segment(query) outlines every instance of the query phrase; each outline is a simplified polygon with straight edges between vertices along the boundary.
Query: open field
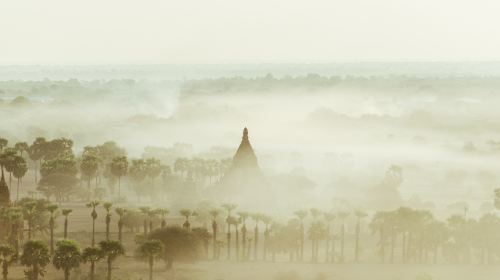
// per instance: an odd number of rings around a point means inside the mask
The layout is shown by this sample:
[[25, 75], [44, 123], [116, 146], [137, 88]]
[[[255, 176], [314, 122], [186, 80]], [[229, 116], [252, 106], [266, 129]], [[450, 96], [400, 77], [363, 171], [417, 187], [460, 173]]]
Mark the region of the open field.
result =
[[[430, 265], [409, 265], [405, 266], [397, 265], [369, 264], [302, 264], [281, 262], [273, 263], [255, 262], [241, 263], [221, 261], [221, 262], [204, 261], [194, 264], [176, 264], [172, 270], [167, 271], [160, 261], [155, 269], [155, 279], [184, 280], [316, 280], [324, 279], [339, 280], [424, 280], [431, 279], [438, 280], [467, 279], [488, 280], [498, 279], [500, 272], [500, 266], [465, 266], [443, 265], [436, 266]], [[136, 262], [132, 257], [120, 257], [114, 266], [114, 279], [127, 280], [134, 280], [147, 279], [147, 264]], [[62, 279], [62, 273], [51, 266], [45, 279]], [[15, 266], [12, 270], [13, 280], [24, 279], [16, 275], [22, 275], [23, 267]], [[84, 279], [88, 269], [87, 265], [82, 265], [80, 269], [81, 277], [76, 272], [73, 279]], [[105, 264], [101, 262], [97, 269], [98, 275], [105, 277]]]

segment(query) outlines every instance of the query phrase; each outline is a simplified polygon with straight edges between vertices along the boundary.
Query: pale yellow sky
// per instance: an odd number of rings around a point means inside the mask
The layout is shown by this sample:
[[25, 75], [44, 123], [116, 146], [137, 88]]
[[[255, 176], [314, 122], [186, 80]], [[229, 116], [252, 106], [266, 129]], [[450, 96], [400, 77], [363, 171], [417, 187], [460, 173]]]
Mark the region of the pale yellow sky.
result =
[[500, 1], [494, 0], [308, 0], [301, 1], [285, 0], [183, 0], [176, 1], [159, 0], [1, 0], [0, 5], [0, 64], [133, 64], [166, 63], [297, 62], [392, 61], [427, 61], [500, 60]]

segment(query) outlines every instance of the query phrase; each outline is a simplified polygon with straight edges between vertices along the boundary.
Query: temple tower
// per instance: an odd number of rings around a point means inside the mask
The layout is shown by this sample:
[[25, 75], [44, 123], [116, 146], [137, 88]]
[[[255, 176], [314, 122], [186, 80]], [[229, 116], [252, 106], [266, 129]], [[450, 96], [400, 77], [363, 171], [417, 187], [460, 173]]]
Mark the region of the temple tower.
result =
[[4, 177], [4, 173], [3, 168], [0, 167], [1, 171], [0, 186], [0, 208], [10, 206], [11, 201], [10, 200], [10, 194], [9, 189]]

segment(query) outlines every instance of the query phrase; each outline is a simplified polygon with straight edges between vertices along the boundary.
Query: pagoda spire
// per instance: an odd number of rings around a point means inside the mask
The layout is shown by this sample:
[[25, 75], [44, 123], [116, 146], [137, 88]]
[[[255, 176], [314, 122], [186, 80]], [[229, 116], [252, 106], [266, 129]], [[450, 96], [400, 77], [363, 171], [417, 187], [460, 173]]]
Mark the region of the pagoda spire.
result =
[[5, 180], [3, 167], [4, 166], [0, 167], [1, 171], [0, 186], [0, 207], [9, 206], [10, 204], [10, 194], [8, 186]]

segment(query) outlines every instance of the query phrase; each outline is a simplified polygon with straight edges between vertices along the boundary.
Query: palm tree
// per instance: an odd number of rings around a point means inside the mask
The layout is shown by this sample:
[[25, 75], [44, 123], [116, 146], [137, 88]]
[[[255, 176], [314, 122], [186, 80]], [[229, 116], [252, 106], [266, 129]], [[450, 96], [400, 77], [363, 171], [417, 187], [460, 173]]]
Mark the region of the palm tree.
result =
[[329, 212], [325, 212], [327, 213], [324, 213], [324, 218], [326, 222], [327, 227], [326, 228], [327, 232], [326, 245], [326, 254], [325, 252], [326, 257], [325, 261], [328, 262], [330, 261], [330, 256], [335, 253], [334, 252], [330, 252], [331, 231], [330, 229], [331, 225], [331, 224], [335, 218], [335, 214]]
[[10, 234], [8, 239], [10, 244], [15, 247], [14, 248], [17, 255], [19, 251], [19, 243], [20, 229], [23, 225], [22, 214], [20, 209], [18, 208], [11, 208], [7, 210], [6, 217], [7, 222], [11, 225], [11, 227]]
[[90, 280], [94, 280], [95, 270], [95, 263], [104, 258], [104, 253], [100, 248], [92, 247], [88, 247], [83, 250], [82, 257], [83, 261], [87, 263], [88, 262], [90, 262], [91, 266], [90, 267]]
[[213, 259], [215, 260], [217, 256], [217, 233], [218, 227], [217, 222], [217, 218], [219, 214], [219, 210], [215, 209], [213, 209], [209, 212], [212, 217], [212, 226], [213, 250]]
[[113, 204], [110, 202], [105, 202], [104, 204], [103, 202], [103, 207], [106, 211], [106, 221], [105, 219], [106, 227], [106, 240], [109, 240], [110, 231], [111, 215], [111, 209]]
[[249, 216], [255, 221], [254, 234], [254, 245], [253, 258], [255, 262], [257, 260], [258, 252], [258, 248], [259, 230], [258, 225], [262, 215], [257, 213], [254, 213]]
[[64, 280], [70, 280], [70, 275], [71, 269], [79, 267], [82, 260], [82, 256], [79, 248], [76, 242], [68, 240], [62, 240], [57, 243], [57, 248], [54, 255], [53, 260], [53, 264], [57, 270], [62, 269], [64, 272]]
[[92, 221], [92, 247], [96, 246], [95, 245], [95, 220], [97, 219], [98, 215], [96, 209], [96, 208], [100, 203], [97, 201], [92, 201], [86, 205], [87, 207], [92, 209], [91, 215]]
[[28, 170], [27, 164], [23, 157], [19, 156], [15, 160], [13, 172], [12, 173], [17, 180], [17, 188], [16, 201], [20, 200], [19, 199], [19, 188], [21, 181], [21, 180], [25, 175]]
[[148, 220], [149, 214], [151, 211], [150, 207], [140, 207], [139, 209], [143, 215], [144, 217], [143, 223], [144, 235], [146, 236], [148, 233]]
[[37, 178], [38, 170], [41, 166], [41, 162], [43, 157], [46, 155], [47, 151], [47, 142], [44, 137], [39, 137], [34, 140], [34, 141], [30, 146], [28, 150], [28, 153], [30, 158], [35, 164], [35, 183], [36, 185], [38, 181]]
[[226, 220], [227, 226], [227, 258], [229, 261], [230, 257], [230, 255], [231, 249], [230, 251], [231, 245], [231, 234], [230, 230], [231, 226], [230, 221], [231, 213], [237, 206], [238, 205], [226, 203], [228, 204], [223, 204], [222, 207], [223, 208], [227, 211], [227, 216]]
[[119, 208], [115, 208], [115, 212], [118, 216], [119, 217], [118, 222], [118, 239], [121, 243], [122, 241], [122, 233], [123, 227], [124, 221], [123, 223], [123, 218], [126, 212], [126, 209], [118, 207]]
[[30, 240], [24, 244], [23, 251], [20, 260], [22, 265], [26, 266], [30, 269], [27, 271], [28, 279], [38, 280], [40, 276], [44, 276], [45, 268], [50, 261], [49, 252], [46, 244], [40, 241]]
[[54, 255], [54, 232], [55, 222], [55, 218], [54, 214], [55, 214], [58, 208], [58, 206], [54, 204], [50, 204], [52, 205], [47, 206], [47, 210], [49, 211], [50, 215], [49, 221], [50, 233], [50, 255]]
[[151, 192], [155, 191], [154, 190], [154, 179], [158, 177], [161, 173], [162, 169], [160, 160], [159, 160], [155, 158], [149, 158], [148, 160], [147, 158], [145, 162], [146, 166], [146, 172], [147, 176], [149, 176], [151, 180]]
[[162, 241], [156, 240], [148, 240], [142, 243], [141, 243], [138, 249], [138, 257], [147, 261], [149, 266], [149, 280], [153, 280], [153, 273], [154, 259], [161, 256], [163, 252], [164, 248], [163, 243], [160, 242]]
[[128, 161], [126, 156], [120, 156], [113, 158], [111, 163], [110, 166], [111, 172], [114, 176], [118, 178], [118, 196], [120, 199], [121, 195], [121, 177], [125, 176], [127, 174], [128, 170]]
[[62, 209], [62, 213], [64, 217], [65, 215], [64, 228], [64, 239], [67, 239], [68, 229], [68, 217], [70, 213], [72, 213], [73, 210], [71, 209]]
[[0, 245], [0, 263], [2, 266], [2, 270], [3, 280], [7, 280], [8, 278], [8, 270], [10, 265], [17, 261], [17, 254], [15, 250], [12, 246], [8, 245]]
[[367, 214], [359, 210], [358, 210], [354, 213], [357, 219], [356, 226], [356, 231], [355, 250], [355, 262], [358, 262], [359, 260], [359, 249], [360, 231], [360, 225], [361, 219], [365, 218], [367, 215]]
[[36, 202], [35, 201], [31, 201], [29, 202], [24, 204], [23, 207], [23, 215], [25, 220], [27, 220], [28, 226], [28, 239], [31, 240], [33, 232], [33, 225], [37, 212], [36, 206]]
[[99, 159], [94, 155], [90, 154], [86, 154], [82, 157], [82, 161], [80, 167], [80, 168], [82, 175], [83, 176], [87, 177], [87, 186], [89, 194], [89, 201], [91, 198], [91, 181], [92, 177], [96, 176], [99, 166]]
[[319, 237], [319, 232], [318, 234], [319, 228], [319, 223], [317, 219], [321, 213], [319, 209], [313, 208], [311, 209], [310, 210], [311, 215], [313, 218], [313, 223], [311, 224], [311, 228], [309, 229], [310, 233], [311, 244], [312, 252], [312, 262], [316, 262], [317, 260], [318, 251], [319, 243], [318, 245]]
[[340, 262], [342, 262], [344, 261], [344, 257], [345, 239], [345, 219], [349, 216], [349, 212], [340, 211], [337, 215], [341, 221], [340, 243], [341, 247], [340, 248]]
[[107, 259], [107, 280], [111, 280], [112, 272], [112, 263], [118, 256], [126, 254], [123, 246], [120, 242], [112, 240], [107, 240], [105, 241], [101, 241], [99, 244], [100, 248], [103, 252]]
[[162, 209], [158, 209], [157, 211], [161, 218], [161, 228], [165, 228], [167, 225], [166, 221], [166, 217], [170, 212], [169, 210], [165, 208], [160, 208]]
[[185, 222], [183, 224], [183, 228], [190, 230], [190, 226], [189, 217], [193, 214], [191, 210], [187, 209], [183, 209], [179, 211], [180, 214], [185, 217]]
[[305, 234], [304, 220], [307, 216], [308, 212], [304, 210], [298, 210], [300, 211], [296, 211], [295, 214], [300, 221], [300, 261], [303, 261], [304, 252]]
[[242, 224], [241, 230], [242, 236], [242, 254], [243, 258], [241, 259], [245, 260], [246, 258], [246, 244], [247, 234], [246, 221], [248, 218], [249, 217], [249, 213], [247, 212], [239, 212], [238, 214], [240, 218], [239, 219]]
[[15, 149], [19, 152], [21, 157], [23, 157], [23, 153], [28, 151], [29, 149], [29, 145], [25, 142], [17, 142], [14, 146]]
[[0, 151], [1, 153], [6, 146], [7, 148], [8, 142], [8, 140], [4, 138], [1, 138], [0, 136]]
[[269, 226], [272, 222], [272, 218], [271, 217], [266, 215], [262, 215], [261, 219], [264, 224], [265, 224], [264, 239], [263, 258], [264, 262], [266, 259], [267, 253], [269, 245], [269, 241], [270, 231]]

